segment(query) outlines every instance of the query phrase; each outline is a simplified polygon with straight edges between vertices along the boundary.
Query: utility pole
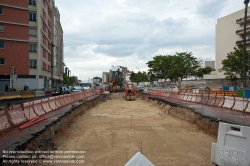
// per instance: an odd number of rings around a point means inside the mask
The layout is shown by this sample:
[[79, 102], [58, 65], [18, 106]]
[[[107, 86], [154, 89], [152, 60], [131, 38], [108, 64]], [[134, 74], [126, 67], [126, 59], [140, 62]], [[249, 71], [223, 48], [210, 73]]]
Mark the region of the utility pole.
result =
[[246, 28], [247, 12], [249, 0], [244, 0], [245, 7], [244, 22], [244, 45], [243, 50], [244, 48], [243, 61], [243, 90], [246, 86], [246, 61], [245, 57], [246, 59], [246, 53], [247, 55], [246, 50]]

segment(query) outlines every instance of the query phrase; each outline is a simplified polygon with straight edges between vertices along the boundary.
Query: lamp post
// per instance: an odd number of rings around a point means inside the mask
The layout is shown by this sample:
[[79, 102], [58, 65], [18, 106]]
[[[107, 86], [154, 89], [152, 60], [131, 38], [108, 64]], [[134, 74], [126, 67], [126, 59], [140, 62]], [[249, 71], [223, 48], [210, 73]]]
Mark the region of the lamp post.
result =
[[243, 60], [243, 90], [246, 86], [246, 66], [245, 68], [246, 62], [245, 58], [246, 56], [246, 28], [247, 12], [249, 0], [244, 0], [245, 7], [244, 22], [244, 44], [243, 51], [244, 49]]

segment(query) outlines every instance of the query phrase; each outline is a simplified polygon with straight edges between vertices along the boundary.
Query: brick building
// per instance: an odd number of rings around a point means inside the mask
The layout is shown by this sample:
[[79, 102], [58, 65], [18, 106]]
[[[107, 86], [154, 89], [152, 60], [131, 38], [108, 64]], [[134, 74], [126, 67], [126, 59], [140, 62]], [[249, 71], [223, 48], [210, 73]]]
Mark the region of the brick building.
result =
[[[0, 91], [4, 91], [4, 87], [7, 83], [11, 87], [21, 90], [25, 84], [29, 86], [29, 89], [48, 89], [61, 83], [63, 79], [63, 31], [60, 22], [60, 15], [58, 10], [55, 6], [54, 0], [20, 0], [16, 1], [2, 0], [0, 2]], [[15, 71], [13, 74], [13, 68]]]

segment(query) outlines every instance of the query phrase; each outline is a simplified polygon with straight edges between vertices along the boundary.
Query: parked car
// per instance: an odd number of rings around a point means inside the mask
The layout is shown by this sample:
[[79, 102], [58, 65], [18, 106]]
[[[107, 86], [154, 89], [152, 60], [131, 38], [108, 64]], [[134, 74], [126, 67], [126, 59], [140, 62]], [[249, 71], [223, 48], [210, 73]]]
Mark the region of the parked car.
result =
[[62, 88], [60, 92], [60, 87], [57, 87], [58, 88], [54, 88], [56, 89], [52, 91], [52, 96], [62, 95], [65, 94], [69, 94], [70, 92], [68, 88], [66, 87], [61, 87]]
[[88, 90], [91, 89], [91, 83], [81, 83], [80, 86], [83, 87], [84, 90]]
[[67, 86], [67, 87], [71, 93], [73, 90], [74, 86]]
[[79, 92], [84, 90], [84, 88], [80, 86], [75, 86], [74, 88], [73, 86], [72, 92]]

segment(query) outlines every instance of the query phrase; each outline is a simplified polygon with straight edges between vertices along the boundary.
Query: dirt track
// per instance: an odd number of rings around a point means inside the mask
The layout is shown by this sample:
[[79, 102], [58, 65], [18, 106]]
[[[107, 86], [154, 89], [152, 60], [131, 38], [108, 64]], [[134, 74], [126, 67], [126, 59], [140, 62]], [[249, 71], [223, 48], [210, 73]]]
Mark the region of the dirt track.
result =
[[[109, 165], [124, 165], [136, 152], [140, 151], [140, 145], [137, 141], [142, 140], [142, 152], [154, 165], [178, 166], [202, 166], [213, 165], [210, 161], [211, 142], [216, 142], [216, 138], [210, 136], [200, 131], [196, 125], [174, 118], [169, 115], [165, 114], [156, 107], [146, 101], [138, 99], [135, 101], [124, 101], [119, 94], [115, 94], [119, 98], [106, 101], [88, 111], [83, 115], [77, 118], [77, 123], [73, 123], [70, 128], [66, 131], [67, 135], [62, 136], [62, 135], [56, 137], [55, 142], [58, 147], [58, 150], [82, 150], [86, 151], [85, 157], [84, 159], [85, 163], [79, 165]], [[131, 114], [132, 116], [132, 129], [131, 126]]]

